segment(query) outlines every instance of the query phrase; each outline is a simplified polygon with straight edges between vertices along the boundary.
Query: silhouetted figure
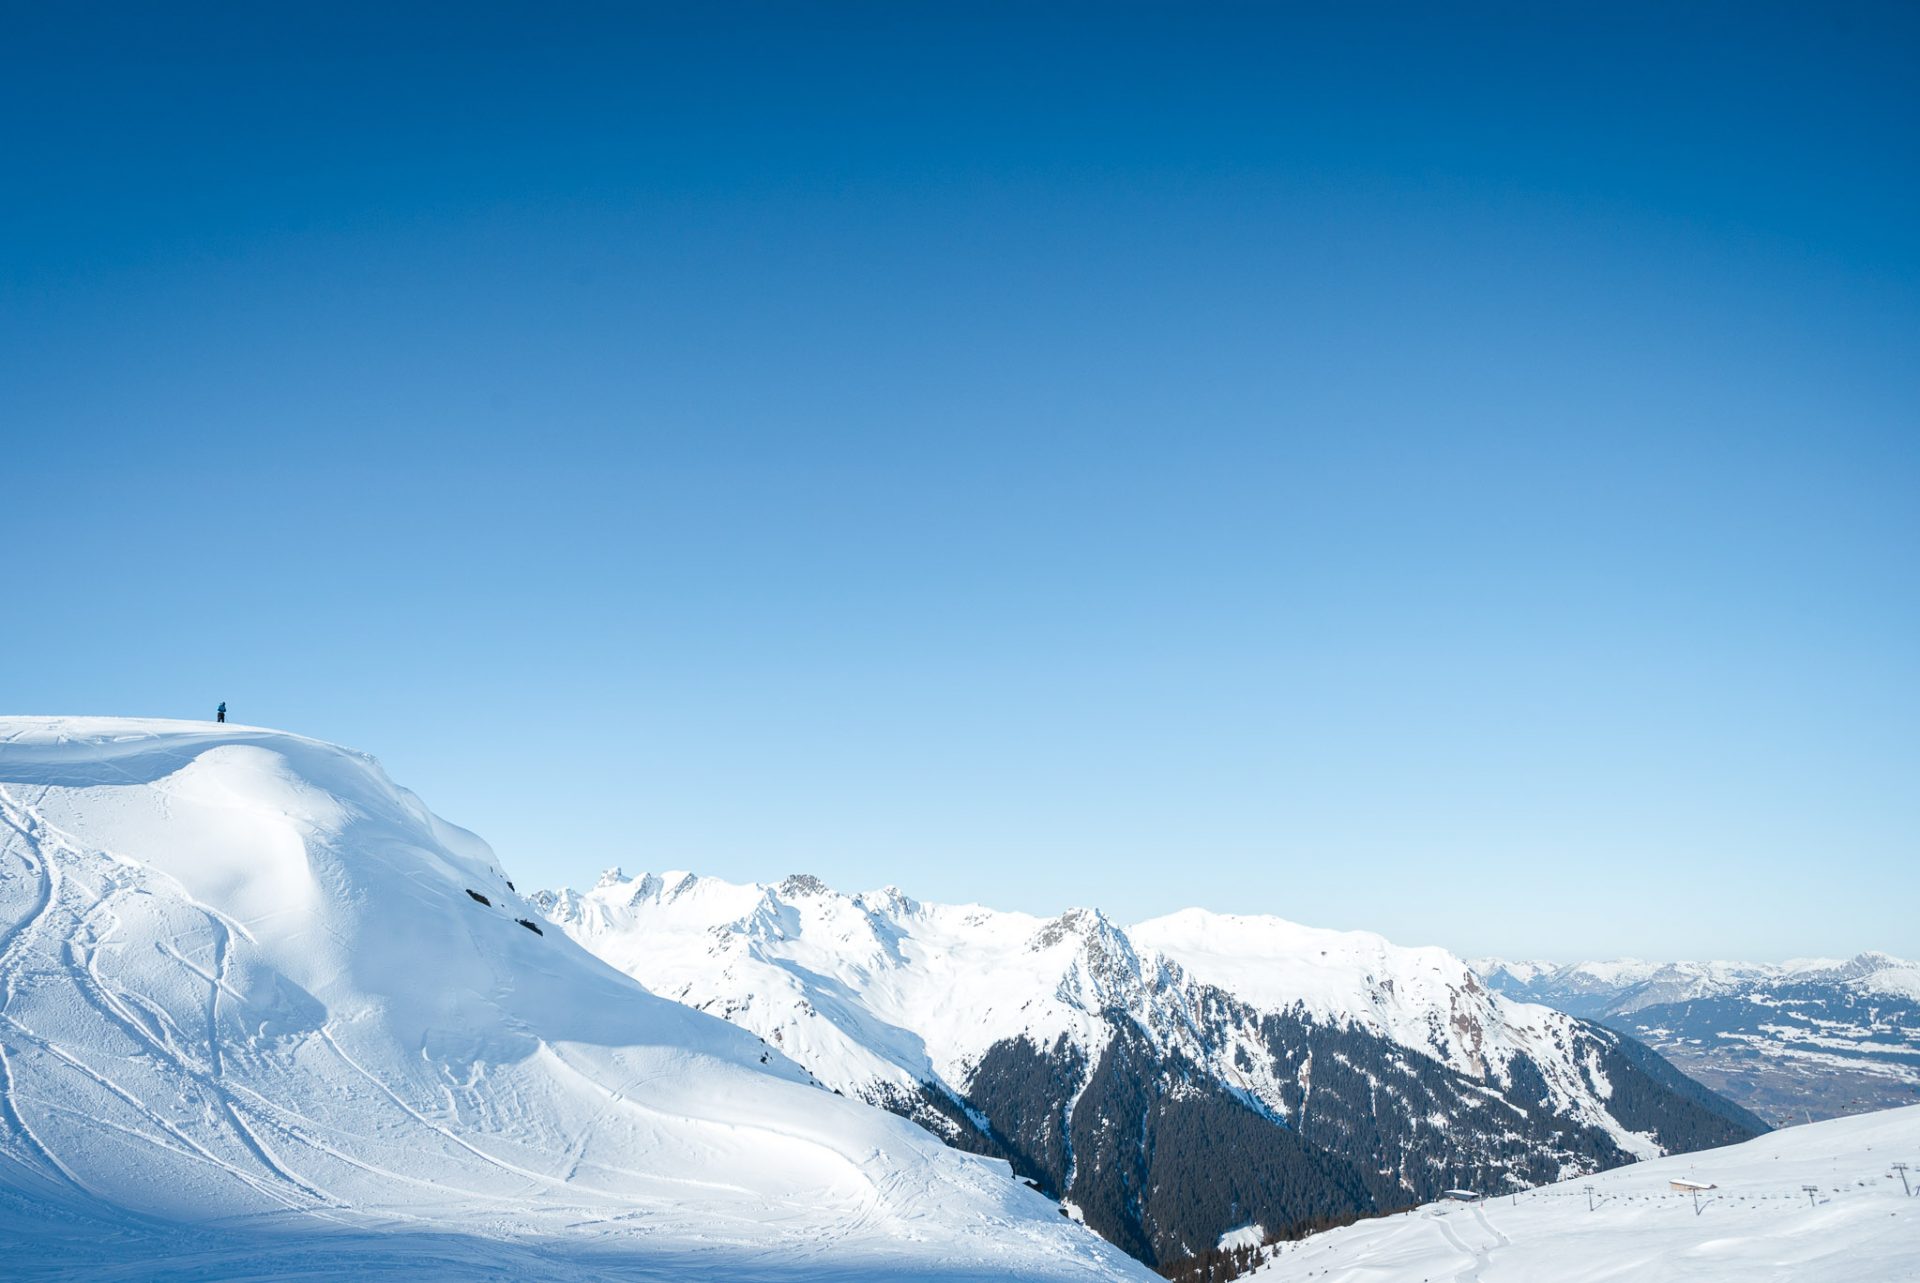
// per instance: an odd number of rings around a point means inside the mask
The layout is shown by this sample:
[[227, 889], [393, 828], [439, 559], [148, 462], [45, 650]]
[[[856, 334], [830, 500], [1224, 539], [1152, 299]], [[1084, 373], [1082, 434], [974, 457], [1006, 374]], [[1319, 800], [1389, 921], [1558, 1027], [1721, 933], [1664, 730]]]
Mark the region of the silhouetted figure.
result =
[[224, 701], [219, 704], [216, 714], [216, 722], [223, 723], [226, 721], [227, 707]]

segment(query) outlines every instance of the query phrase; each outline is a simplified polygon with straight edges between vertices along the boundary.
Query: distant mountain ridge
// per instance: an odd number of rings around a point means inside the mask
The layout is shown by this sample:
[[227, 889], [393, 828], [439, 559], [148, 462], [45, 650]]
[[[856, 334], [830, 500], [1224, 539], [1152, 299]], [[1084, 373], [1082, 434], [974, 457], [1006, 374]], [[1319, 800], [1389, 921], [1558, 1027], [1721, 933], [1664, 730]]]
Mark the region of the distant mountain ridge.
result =
[[1645, 962], [1631, 959], [1566, 964], [1480, 959], [1471, 964], [1492, 989], [1618, 1028], [1656, 1048], [1677, 1066], [1762, 1116], [1783, 1124], [1920, 1102], [1920, 965], [1880, 952], [1864, 952], [1846, 960], [1812, 959], [1776, 964], [1733, 962]]
[[768, 1040], [826, 1084], [914, 1118], [954, 1144], [1001, 1157], [1116, 1244], [1161, 1267], [1241, 1232], [1291, 1233], [1412, 1202], [1455, 1184], [1530, 1185], [1665, 1152], [1744, 1139], [1765, 1128], [1616, 1032], [1493, 992], [1459, 959], [1439, 948], [1405, 949], [1369, 933], [1320, 931], [1277, 919], [1185, 911], [1127, 928], [1086, 907], [1051, 917], [921, 902], [895, 888], [849, 896], [803, 874], [775, 884], [735, 884], [686, 872], [628, 875], [612, 869], [591, 891], [538, 892], [531, 898], [554, 924], [658, 993], [731, 1020]]

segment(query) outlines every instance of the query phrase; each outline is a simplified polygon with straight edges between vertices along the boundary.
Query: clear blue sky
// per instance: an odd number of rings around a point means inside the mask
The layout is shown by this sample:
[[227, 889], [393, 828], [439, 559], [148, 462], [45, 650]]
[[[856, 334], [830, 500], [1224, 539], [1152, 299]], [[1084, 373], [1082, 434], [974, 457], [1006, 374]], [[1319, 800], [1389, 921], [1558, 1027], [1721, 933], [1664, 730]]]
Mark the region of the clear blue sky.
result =
[[610, 863], [768, 879], [802, 868], [836, 883], [1049, 912], [1091, 901], [1128, 920], [1195, 903], [1513, 955], [1781, 956], [1875, 948], [1920, 954], [1920, 11], [1906, 5], [1512, 5], [431, 7], [7, 5], [0, 51], [0, 465], [0, 706], [12, 711], [237, 717], [364, 747], [446, 816], [486, 835], [524, 885], [587, 881]]

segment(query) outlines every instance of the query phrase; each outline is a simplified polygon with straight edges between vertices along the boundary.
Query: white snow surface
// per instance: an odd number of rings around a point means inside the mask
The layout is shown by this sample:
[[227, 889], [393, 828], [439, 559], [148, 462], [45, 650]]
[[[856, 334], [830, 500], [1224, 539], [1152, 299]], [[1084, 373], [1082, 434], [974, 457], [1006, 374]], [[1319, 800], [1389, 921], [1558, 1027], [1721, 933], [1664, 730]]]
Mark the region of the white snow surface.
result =
[[1266, 1231], [1259, 1223], [1249, 1223], [1220, 1235], [1215, 1246], [1218, 1251], [1229, 1251], [1257, 1247], [1265, 1241]]
[[915, 1125], [831, 1092], [747, 1031], [654, 995], [542, 923], [480, 839], [437, 818], [363, 754], [268, 729], [147, 719], [0, 718], [0, 1231], [8, 1277], [211, 1278], [402, 1275], [419, 1278], [1096, 1280], [1152, 1277], [993, 1164], [947, 1149]]
[[1186, 910], [1126, 929], [1094, 909], [1076, 907], [1056, 917], [922, 902], [893, 887], [849, 896], [801, 873], [776, 884], [736, 884], [683, 871], [627, 875], [615, 868], [586, 893], [564, 890], [537, 897], [552, 922], [655, 992], [731, 1020], [775, 1044], [832, 1087], [874, 1100], [932, 1083], [951, 1094], [965, 1093], [985, 1053], [1000, 1040], [1025, 1037], [1044, 1049], [1064, 1038], [1095, 1065], [1110, 1033], [1107, 1014], [1125, 1010], [1149, 1036], [1211, 1069], [1220, 1080], [1282, 1118], [1287, 1110], [1267, 1051], [1255, 1038], [1222, 1045], [1199, 1036], [1200, 985], [1219, 989], [1257, 1012], [1298, 1011], [1325, 1023], [1358, 1025], [1482, 1082], [1506, 1080], [1507, 1066], [1523, 1052], [1540, 1067], [1557, 1113], [1600, 1127], [1637, 1158], [1662, 1152], [1650, 1137], [1625, 1129], [1603, 1107], [1608, 1088], [1593, 1065], [1578, 1063], [1571, 1017], [1491, 992], [1462, 960], [1440, 948], [1401, 948], [1372, 933], [1320, 930], [1282, 920]]
[[[1893, 1162], [1920, 1166], [1920, 1105], [1779, 1130], [1738, 1145], [1664, 1158], [1472, 1205], [1439, 1203], [1334, 1230], [1274, 1248], [1271, 1262], [1248, 1277], [1267, 1283], [1588, 1283], [1659, 1280], [1675, 1283], [1912, 1283], [1920, 1278], [1920, 1197], [1907, 1197]], [[1668, 1188], [1674, 1178], [1715, 1185], [1698, 1197]]]

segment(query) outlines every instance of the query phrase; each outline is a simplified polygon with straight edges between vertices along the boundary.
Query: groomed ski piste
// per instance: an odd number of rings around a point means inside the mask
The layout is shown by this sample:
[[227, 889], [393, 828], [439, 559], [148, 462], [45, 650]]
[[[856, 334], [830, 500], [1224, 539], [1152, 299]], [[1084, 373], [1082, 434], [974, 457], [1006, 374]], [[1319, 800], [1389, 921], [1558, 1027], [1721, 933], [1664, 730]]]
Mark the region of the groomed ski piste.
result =
[[363, 754], [276, 731], [190, 721], [16, 717], [0, 719], [0, 1267], [7, 1279], [528, 1278], [687, 1280], [1139, 1280], [1153, 1276], [993, 1164], [947, 1149], [914, 1125], [835, 1094], [748, 1032], [653, 995], [539, 920], [480, 839], [438, 819]]
[[[1579, 1179], [1477, 1202], [1440, 1202], [1274, 1247], [1271, 1262], [1248, 1277], [1264, 1283], [1770, 1283], [1912, 1283], [1920, 1278], [1920, 1197], [1909, 1196], [1896, 1162], [1920, 1171], [1920, 1105], [1780, 1130], [1737, 1145], [1652, 1160]], [[1920, 1182], [1912, 1169], [1904, 1176], [1920, 1196]], [[1674, 1181], [1711, 1188], [1675, 1189]]]

